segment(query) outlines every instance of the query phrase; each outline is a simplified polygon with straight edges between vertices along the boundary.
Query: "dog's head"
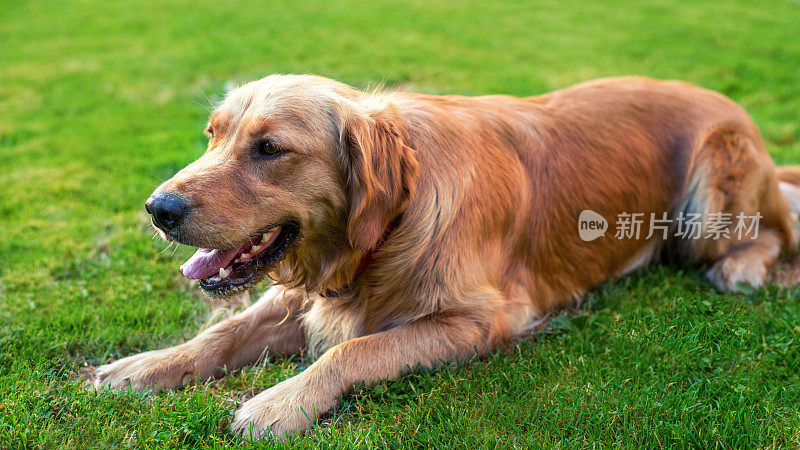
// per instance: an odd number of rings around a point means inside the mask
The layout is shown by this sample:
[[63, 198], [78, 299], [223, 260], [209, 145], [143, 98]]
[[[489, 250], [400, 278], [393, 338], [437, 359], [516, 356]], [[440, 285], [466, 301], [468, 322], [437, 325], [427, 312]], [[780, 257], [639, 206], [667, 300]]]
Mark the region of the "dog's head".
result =
[[412, 150], [404, 143], [399, 114], [392, 105], [332, 80], [316, 76], [274, 75], [233, 90], [211, 115], [206, 130], [209, 140], [206, 153], [156, 189], [145, 205], [163, 238], [201, 248], [180, 268], [186, 277], [198, 279], [203, 290], [211, 296], [224, 296], [249, 288], [269, 274], [281, 282], [290, 282], [318, 287], [347, 281], [362, 254], [375, 246], [389, 223], [401, 212], [412, 193], [417, 163]]

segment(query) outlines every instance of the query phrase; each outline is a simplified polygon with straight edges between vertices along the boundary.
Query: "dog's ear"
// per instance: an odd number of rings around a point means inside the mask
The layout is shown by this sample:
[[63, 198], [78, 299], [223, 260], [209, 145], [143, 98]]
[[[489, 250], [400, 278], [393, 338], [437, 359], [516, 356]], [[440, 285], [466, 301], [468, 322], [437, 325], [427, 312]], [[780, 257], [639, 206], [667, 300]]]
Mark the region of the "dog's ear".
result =
[[385, 107], [376, 112], [370, 113], [352, 113], [347, 116], [341, 129], [340, 141], [343, 149], [350, 207], [346, 233], [350, 244], [353, 248], [365, 251], [371, 250], [377, 245], [389, 223], [403, 210], [406, 203], [413, 194], [414, 184], [418, 165], [412, 149], [404, 143], [396, 114], [390, 107]]

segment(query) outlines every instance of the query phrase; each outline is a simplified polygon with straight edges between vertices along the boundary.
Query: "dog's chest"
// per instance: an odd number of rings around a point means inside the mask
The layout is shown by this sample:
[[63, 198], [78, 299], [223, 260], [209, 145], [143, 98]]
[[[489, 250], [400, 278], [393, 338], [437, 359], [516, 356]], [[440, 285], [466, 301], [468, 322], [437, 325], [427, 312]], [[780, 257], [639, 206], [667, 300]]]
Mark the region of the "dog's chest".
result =
[[307, 351], [311, 358], [315, 359], [331, 348], [341, 343], [360, 336], [364, 335], [364, 310], [358, 302], [336, 298], [331, 299], [318, 296], [313, 297], [311, 307], [303, 314], [302, 322], [306, 337]]

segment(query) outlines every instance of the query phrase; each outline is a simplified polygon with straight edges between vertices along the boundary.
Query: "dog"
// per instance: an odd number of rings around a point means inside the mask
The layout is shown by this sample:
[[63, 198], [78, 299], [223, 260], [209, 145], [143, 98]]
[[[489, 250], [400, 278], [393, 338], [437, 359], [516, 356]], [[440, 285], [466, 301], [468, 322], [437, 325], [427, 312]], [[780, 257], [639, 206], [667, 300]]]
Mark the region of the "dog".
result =
[[[307, 429], [355, 384], [395, 378], [414, 368], [468, 360], [525, 333], [553, 309], [566, 305], [606, 280], [666, 260], [707, 267], [711, 283], [724, 292], [765, 283], [768, 269], [783, 252], [797, 249], [797, 210], [800, 205], [800, 167], [775, 168], [755, 124], [741, 107], [723, 95], [682, 82], [633, 77], [602, 79], [526, 99], [500, 95], [478, 97], [440, 96], [390, 91], [363, 92], [325, 77], [309, 75], [273, 75], [232, 90], [211, 115], [207, 127], [207, 152], [157, 188], [145, 204], [162, 238], [200, 248], [180, 269], [211, 297], [224, 297], [246, 291], [267, 276], [274, 282], [252, 307], [211, 327], [184, 344], [128, 357], [97, 368], [94, 385], [102, 388], [171, 389], [251, 364], [267, 351], [279, 355], [307, 351], [316, 361], [302, 372], [259, 393], [236, 410], [230, 429], [248, 438], [282, 437]], [[632, 235], [632, 217], [662, 220], [658, 233]], [[583, 214], [595, 220], [594, 237], [582, 238]], [[688, 237], [688, 218], [694, 216], [697, 233]], [[739, 229], [736, 218], [752, 219]]]

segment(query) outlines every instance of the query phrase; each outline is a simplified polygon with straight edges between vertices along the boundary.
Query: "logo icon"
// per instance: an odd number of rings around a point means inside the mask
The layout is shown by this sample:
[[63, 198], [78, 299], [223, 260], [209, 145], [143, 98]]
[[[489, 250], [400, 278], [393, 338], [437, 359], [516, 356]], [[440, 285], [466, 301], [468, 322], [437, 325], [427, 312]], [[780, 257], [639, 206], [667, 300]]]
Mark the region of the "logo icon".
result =
[[583, 210], [580, 214], [578, 222], [578, 230], [580, 238], [585, 241], [592, 241], [604, 235], [608, 228], [608, 223], [606, 219], [599, 214], [591, 210]]

